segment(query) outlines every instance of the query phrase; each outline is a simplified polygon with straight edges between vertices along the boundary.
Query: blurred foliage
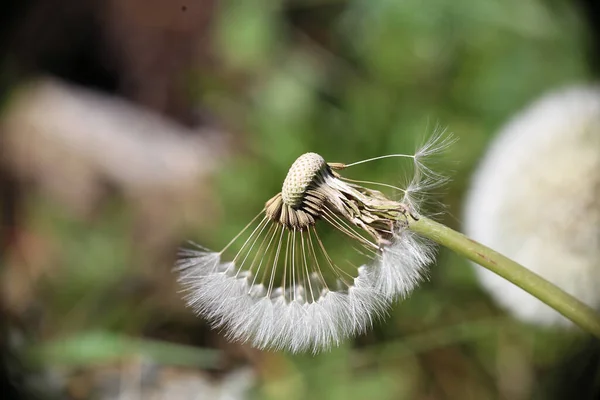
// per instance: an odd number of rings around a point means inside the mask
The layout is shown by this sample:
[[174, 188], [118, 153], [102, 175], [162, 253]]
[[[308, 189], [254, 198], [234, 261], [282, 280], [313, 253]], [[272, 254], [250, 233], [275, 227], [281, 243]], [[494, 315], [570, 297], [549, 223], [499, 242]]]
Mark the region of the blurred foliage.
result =
[[194, 367], [213, 368], [217, 365], [219, 353], [217, 351], [188, 346], [183, 346], [165, 342], [135, 339], [100, 331], [98, 332], [85, 332], [77, 336], [55, 341], [32, 347], [27, 355], [33, 363], [51, 364], [55, 366], [88, 366], [123, 359], [123, 357], [145, 357], [159, 360], [164, 364]]
[[[229, 126], [241, 133], [242, 152], [231, 158], [215, 178], [219, 211], [206, 226], [188, 226], [188, 237], [210, 248], [222, 248], [262, 207], [264, 202], [279, 190], [287, 169], [296, 157], [306, 151], [320, 152], [328, 161], [350, 162], [388, 153], [409, 153], [437, 129], [446, 129], [460, 139], [434, 166], [453, 180], [432, 198], [432, 212], [440, 211], [439, 220], [459, 229], [461, 198], [472, 170], [493, 133], [525, 104], [548, 90], [589, 78], [584, 57], [585, 36], [580, 19], [567, 1], [469, 0], [288, 1], [228, 0], [220, 3], [213, 34], [213, 44], [229, 72], [218, 76], [194, 75], [192, 94]], [[443, 249], [426, 282], [367, 335], [319, 357], [264, 353], [256, 398], [274, 399], [531, 398], [545, 387], [544, 372], [556, 366], [563, 354], [581, 340], [565, 334], [542, 332], [510, 320], [498, 310], [478, 287], [466, 262]], [[60, 266], [45, 283], [39, 299], [48, 311], [41, 336], [58, 337], [69, 333], [103, 330], [137, 334], [154, 318], [169, 320], [142, 297], [132, 296], [126, 289], [139, 271], [131, 266], [141, 263], [125, 225], [130, 217], [125, 206], [108, 207], [94, 223], [80, 223], [35, 203], [32, 221], [61, 249]], [[118, 337], [102, 335], [76, 338], [46, 350], [49, 364], [77, 352], [77, 363], [93, 362], [130, 347]], [[352, 170], [352, 177], [402, 185], [406, 163], [386, 160]], [[168, 363], [174, 358], [169, 349], [151, 352], [156, 359]], [[300, 14], [303, 21], [318, 21], [308, 27], [291, 21]], [[199, 353], [199, 363], [211, 363], [212, 354]], [[197, 354], [178, 348], [187, 362]]]

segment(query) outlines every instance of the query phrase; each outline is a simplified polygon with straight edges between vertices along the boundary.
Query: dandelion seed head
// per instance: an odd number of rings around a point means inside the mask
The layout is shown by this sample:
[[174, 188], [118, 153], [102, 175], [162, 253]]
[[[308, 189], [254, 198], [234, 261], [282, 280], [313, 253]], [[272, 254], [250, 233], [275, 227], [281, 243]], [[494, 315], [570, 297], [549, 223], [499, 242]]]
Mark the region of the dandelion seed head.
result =
[[[600, 311], [600, 171], [600, 88], [591, 86], [569, 88], [544, 96], [513, 118], [496, 136], [477, 169], [471, 184], [464, 210], [465, 232], [474, 239], [503, 253], [592, 307]], [[572, 326], [571, 322], [554, 310], [518, 287], [479, 266], [474, 267], [480, 282], [500, 305], [521, 320], [540, 325]]]
[[[390, 303], [396, 299], [406, 297], [426, 274], [424, 267], [433, 260], [432, 246], [407, 230], [407, 216], [413, 213], [412, 205], [392, 199], [380, 191], [360, 185], [341, 176], [340, 172], [354, 165], [376, 159], [362, 161], [352, 164], [328, 163], [317, 153], [305, 153], [292, 164], [282, 185], [282, 191], [267, 201], [263, 210], [219, 253], [198, 246], [182, 251], [176, 266], [187, 303], [195, 312], [209, 320], [214, 328], [221, 329], [230, 340], [249, 344], [256, 348], [316, 353], [337, 345], [343, 340], [366, 331], [377, 319], [385, 315]], [[424, 168], [423, 158], [434, 153], [438, 147], [429, 142], [425, 148], [415, 155], [392, 155], [412, 159], [419, 175], [413, 181], [414, 188], [423, 184], [423, 177], [433, 177], [433, 172]], [[325, 237], [329, 237], [327, 230], [340, 241], [345, 240], [350, 251], [342, 257], [331, 254]]]
[[309, 152], [302, 155], [292, 164], [284, 181], [281, 192], [283, 202], [292, 207], [296, 207], [300, 205], [307, 189], [315, 180], [318, 176], [327, 166], [325, 159], [318, 154]]

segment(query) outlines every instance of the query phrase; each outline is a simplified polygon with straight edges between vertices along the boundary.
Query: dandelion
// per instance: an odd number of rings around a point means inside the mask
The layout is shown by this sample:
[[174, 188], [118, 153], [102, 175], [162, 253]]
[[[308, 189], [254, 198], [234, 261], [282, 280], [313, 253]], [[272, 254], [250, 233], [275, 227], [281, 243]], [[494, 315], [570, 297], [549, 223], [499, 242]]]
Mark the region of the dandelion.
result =
[[[213, 252], [198, 245], [182, 250], [176, 268], [180, 275], [179, 279], [187, 293], [187, 304], [218, 328], [222, 329], [230, 340], [247, 342], [260, 349], [283, 349], [293, 352], [310, 351], [314, 353], [338, 344], [344, 339], [361, 333], [371, 326], [374, 320], [384, 314], [393, 300], [407, 296], [423, 277], [425, 268], [433, 259], [432, 244], [406, 229], [408, 218], [419, 218], [419, 195], [440, 181], [440, 177], [424, 165], [424, 159], [446, 148], [452, 141], [451, 137], [437, 134], [413, 155], [397, 154], [378, 157], [349, 164], [327, 162], [317, 153], [306, 153], [299, 157], [290, 168], [279, 193], [266, 202], [264, 209], [221, 251]], [[405, 189], [382, 183], [353, 180], [342, 176], [341, 172], [349, 167], [389, 157], [412, 159], [413, 178]], [[348, 241], [347, 254], [337, 256], [328, 252], [327, 239], [332, 233]], [[387, 187], [404, 193], [401, 199], [394, 200], [379, 191], [362, 185]], [[350, 260], [350, 253], [363, 257], [359, 267]], [[227, 261], [224, 254], [231, 251], [234, 256]]]
[[[596, 87], [575, 87], [545, 96], [517, 116], [499, 133], [476, 171], [465, 208], [465, 230], [472, 238], [496, 249], [595, 309], [600, 311], [600, 159], [600, 90]], [[474, 266], [479, 280], [497, 302], [518, 318], [538, 325], [572, 325], [563, 316], [525, 291], [485, 269]]]

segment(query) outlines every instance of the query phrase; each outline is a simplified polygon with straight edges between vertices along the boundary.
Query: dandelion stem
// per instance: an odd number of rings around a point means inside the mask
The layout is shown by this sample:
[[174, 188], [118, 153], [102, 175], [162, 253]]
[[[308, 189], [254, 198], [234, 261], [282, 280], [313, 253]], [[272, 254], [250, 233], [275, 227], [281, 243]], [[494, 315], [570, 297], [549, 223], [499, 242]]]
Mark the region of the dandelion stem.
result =
[[409, 229], [425, 237], [486, 268], [511, 282], [526, 291], [551, 307], [596, 337], [600, 338], [600, 315], [588, 306], [562, 290], [558, 287], [514, 261], [450, 228], [425, 217], [421, 217], [417, 220], [409, 217]]

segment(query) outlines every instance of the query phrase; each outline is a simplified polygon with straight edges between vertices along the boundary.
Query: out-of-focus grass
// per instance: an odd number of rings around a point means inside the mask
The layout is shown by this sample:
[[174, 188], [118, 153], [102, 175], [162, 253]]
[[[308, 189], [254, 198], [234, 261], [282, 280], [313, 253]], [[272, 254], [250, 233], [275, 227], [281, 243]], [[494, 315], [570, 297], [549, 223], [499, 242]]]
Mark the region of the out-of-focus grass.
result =
[[[130, 290], [138, 281], [139, 270], [136, 266], [135, 244], [128, 228], [131, 221], [130, 212], [121, 203], [104, 209], [100, 218], [92, 222], [84, 222], [76, 219], [58, 206], [40, 199], [32, 203], [29, 223], [32, 229], [50, 241], [47, 245], [52, 256], [47, 259], [49, 272], [43, 281], [40, 291], [40, 295], [46, 309], [43, 323], [45, 334], [52, 335], [68, 334], [81, 329], [95, 329], [112, 328], [136, 332], [147, 319], [147, 311], [143, 306], [143, 302], [131, 295], [136, 290]], [[60, 321], [59, 325], [53, 321]]]
[[161, 341], [138, 339], [108, 332], [97, 331], [99, 332], [84, 332], [77, 335], [59, 340], [47, 342], [30, 348], [26, 355], [33, 363], [52, 366], [85, 367], [118, 361], [123, 359], [141, 357], [158, 361], [164, 365], [180, 366], [212, 369], [218, 366], [219, 360], [219, 354], [218, 350], [204, 349], [192, 346], [187, 346]]

